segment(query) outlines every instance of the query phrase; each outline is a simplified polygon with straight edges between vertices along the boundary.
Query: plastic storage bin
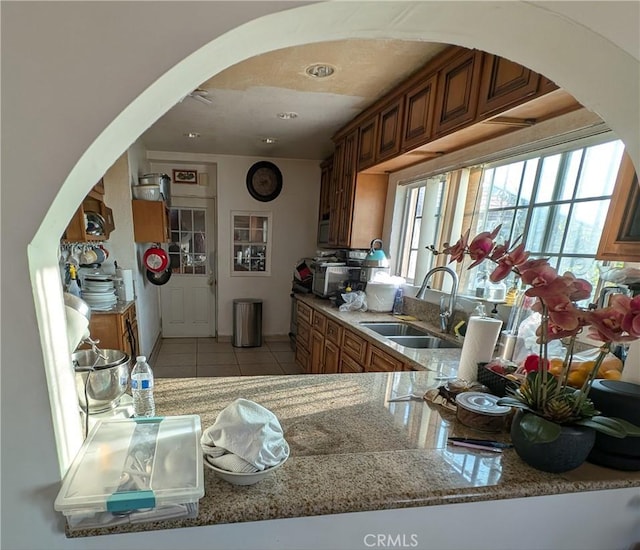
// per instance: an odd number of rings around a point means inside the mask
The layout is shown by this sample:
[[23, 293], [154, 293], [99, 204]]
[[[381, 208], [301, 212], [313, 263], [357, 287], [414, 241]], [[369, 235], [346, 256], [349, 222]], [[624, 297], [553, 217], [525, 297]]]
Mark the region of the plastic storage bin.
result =
[[203, 464], [200, 444], [201, 430], [200, 417], [196, 415], [131, 419], [101, 420], [93, 428], [65, 476], [53, 508], [63, 513], [71, 530], [106, 527], [122, 524], [195, 517], [198, 513], [198, 500], [204, 496]]
[[232, 345], [235, 347], [260, 347], [262, 344], [262, 300], [254, 299], [233, 299], [233, 334]]

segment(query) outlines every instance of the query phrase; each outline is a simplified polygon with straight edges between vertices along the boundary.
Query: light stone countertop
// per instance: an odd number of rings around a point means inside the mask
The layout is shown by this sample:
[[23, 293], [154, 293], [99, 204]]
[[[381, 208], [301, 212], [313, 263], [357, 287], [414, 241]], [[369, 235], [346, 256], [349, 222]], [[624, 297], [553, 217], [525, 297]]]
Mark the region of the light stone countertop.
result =
[[430, 370], [412, 372], [178, 379], [157, 379], [155, 395], [158, 415], [198, 414], [203, 430], [213, 424], [219, 412], [238, 397], [253, 400], [272, 410], [280, 420], [291, 449], [291, 456], [284, 465], [258, 484], [242, 487], [230, 485], [205, 466], [205, 496], [200, 500], [198, 517], [194, 519], [146, 523], [66, 533], [72, 537], [309, 516], [514, 498], [640, 486], [640, 472], [622, 472], [586, 464], [568, 474], [546, 474], [526, 466], [511, 448], [501, 454], [447, 446], [448, 436], [487, 437], [508, 441], [508, 433], [485, 434], [465, 428], [449, 413], [424, 401], [388, 402], [389, 398], [414, 392], [420, 394], [441, 384], [436, 378], [439, 365], [449, 365], [451, 360], [429, 361]]

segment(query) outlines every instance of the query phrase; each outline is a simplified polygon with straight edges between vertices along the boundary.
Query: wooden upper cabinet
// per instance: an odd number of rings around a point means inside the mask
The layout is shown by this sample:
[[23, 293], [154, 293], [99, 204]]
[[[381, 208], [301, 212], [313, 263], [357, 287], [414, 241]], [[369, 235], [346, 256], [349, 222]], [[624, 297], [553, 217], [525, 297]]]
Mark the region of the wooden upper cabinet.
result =
[[544, 95], [555, 90], [559, 88], [556, 83], [544, 76], [540, 76], [539, 81], [538, 95]]
[[146, 243], [151, 242], [155, 243], [170, 242], [170, 233], [168, 217], [168, 209], [163, 201], [147, 201], [134, 199], [132, 202], [132, 207], [134, 230], [134, 241], [138, 243]]
[[344, 158], [344, 146], [343, 142], [337, 142], [335, 148], [334, 155], [333, 168], [331, 178], [331, 183], [329, 193], [329, 229], [328, 246], [337, 246], [339, 237], [341, 198], [341, 192]]
[[404, 119], [401, 144], [402, 151], [406, 151], [426, 143], [431, 139], [433, 127], [433, 118], [435, 102], [437, 74], [434, 74], [425, 81], [415, 86], [406, 93], [405, 100]]
[[393, 101], [390, 105], [382, 109], [379, 115], [377, 148], [375, 161], [378, 162], [397, 155], [400, 151], [402, 135], [403, 112], [404, 106], [404, 95]]
[[319, 221], [324, 221], [329, 219], [330, 215], [330, 196], [333, 161], [333, 156], [323, 162], [321, 165], [321, 185], [319, 207]]
[[636, 262], [640, 261], [640, 188], [637, 174], [629, 155], [625, 152], [622, 159], [605, 224], [596, 256], [597, 259], [631, 261]]
[[360, 125], [359, 134], [357, 164], [358, 171], [361, 171], [374, 165], [376, 161], [376, 149], [378, 125], [379, 115], [376, 113]]
[[522, 102], [527, 98], [536, 94], [538, 87], [539, 75], [523, 66], [501, 57], [489, 54], [484, 54], [478, 105], [478, 116], [482, 117], [498, 111], [505, 110]]
[[482, 62], [482, 52], [474, 50], [465, 50], [450, 61], [439, 71], [436, 97], [435, 124], [434, 132], [436, 136], [448, 133], [459, 127], [470, 123], [476, 118]]

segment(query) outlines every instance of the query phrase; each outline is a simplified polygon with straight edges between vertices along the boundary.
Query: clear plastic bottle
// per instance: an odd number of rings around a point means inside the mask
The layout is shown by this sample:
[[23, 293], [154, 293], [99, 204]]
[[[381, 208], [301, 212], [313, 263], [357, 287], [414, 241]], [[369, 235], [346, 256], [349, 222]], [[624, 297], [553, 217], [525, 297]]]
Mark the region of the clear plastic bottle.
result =
[[137, 356], [136, 363], [131, 373], [131, 387], [133, 399], [134, 412], [134, 416], [139, 417], [151, 417], [155, 416], [155, 405], [153, 393], [154, 382], [154, 378], [152, 370], [150, 366], [146, 361], [146, 356]]
[[486, 288], [487, 284], [486, 279], [486, 273], [481, 273], [476, 283], [475, 296], [479, 298], [484, 298], [486, 293]]
[[403, 296], [404, 292], [402, 287], [398, 287], [395, 294], [392, 313], [395, 315], [399, 315], [403, 313]]
[[69, 266], [70, 281], [68, 287], [68, 292], [80, 298], [81, 296], [81, 290], [77, 280], [77, 274], [76, 267], [72, 265]]

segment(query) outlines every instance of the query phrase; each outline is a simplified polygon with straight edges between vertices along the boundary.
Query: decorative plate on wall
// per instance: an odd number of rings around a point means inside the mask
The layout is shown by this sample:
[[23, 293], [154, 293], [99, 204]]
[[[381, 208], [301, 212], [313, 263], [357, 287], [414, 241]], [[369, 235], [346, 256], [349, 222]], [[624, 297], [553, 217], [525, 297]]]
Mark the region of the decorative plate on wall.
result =
[[261, 161], [254, 164], [248, 171], [246, 180], [247, 188], [252, 197], [261, 202], [268, 202], [274, 200], [280, 193], [282, 189], [282, 175], [278, 167], [273, 163], [266, 161]]

